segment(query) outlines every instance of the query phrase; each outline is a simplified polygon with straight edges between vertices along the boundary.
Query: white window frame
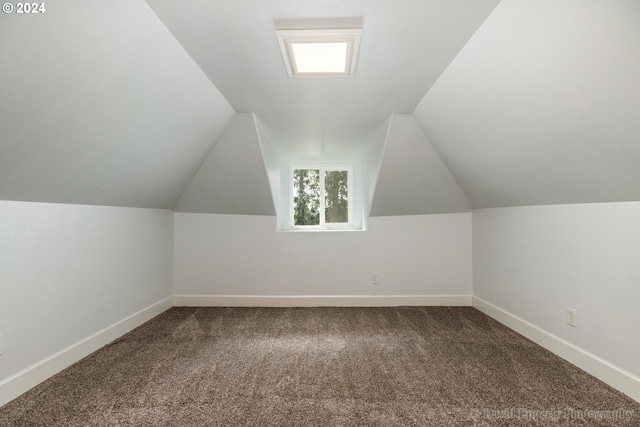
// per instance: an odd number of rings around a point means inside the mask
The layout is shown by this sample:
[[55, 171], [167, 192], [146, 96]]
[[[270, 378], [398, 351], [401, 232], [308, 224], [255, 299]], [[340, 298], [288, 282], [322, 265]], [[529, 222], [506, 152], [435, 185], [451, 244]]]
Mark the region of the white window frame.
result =
[[[354, 189], [353, 180], [353, 165], [315, 164], [291, 164], [289, 170], [289, 194], [286, 207], [289, 218], [289, 230], [306, 231], [339, 230], [353, 230], [353, 203], [354, 197], [353, 193]], [[295, 192], [295, 186], [293, 178], [294, 171], [299, 169], [315, 169], [320, 170], [320, 205], [319, 209], [320, 217], [320, 225], [294, 225], [293, 203]], [[344, 223], [325, 223], [324, 175], [325, 171], [347, 171], [348, 193], [347, 199], [348, 203], [348, 222]]]

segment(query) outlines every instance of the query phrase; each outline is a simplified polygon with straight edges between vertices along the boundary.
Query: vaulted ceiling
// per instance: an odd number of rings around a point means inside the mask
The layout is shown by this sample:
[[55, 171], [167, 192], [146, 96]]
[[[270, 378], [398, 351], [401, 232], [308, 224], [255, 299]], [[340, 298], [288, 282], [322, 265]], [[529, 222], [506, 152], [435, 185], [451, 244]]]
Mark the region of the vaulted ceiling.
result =
[[422, 100], [415, 113], [425, 132], [475, 208], [504, 206], [640, 200], [640, 2], [633, 0], [575, 0], [547, 1], [505, 0], [494, 11]]
[[[415, 0], [392, 2], [387, 0], [311, 1], [287, 0], [270, 1], [258, 0], [220, 1], [191, 0], [188, 7], [173, 0], [147, 0], [153, 10], [236, 111], [255, 113], [286, 160], [290, 158], [341, 160], [361, 157], [378, 128], [394, 113], [411, 113], [429, 89], [497, 4], [497, 0]], [[289, 78], [275, 38], [274, 23], [277, 19], [363, 17], [363, 34], [355, 78]]]
[[[264, 194], [277, 188], [277, 165], [291, 161], [364, 162], [372, 186], [369, 203], [373, 216], [467, 211], [474, 208], [539, 204], [640, 200], [640, 3], [635, 0], [415, 0], [273, 0], [210, 1], [138, 0], [71, 0], [46, 4], [46, 13], [35, 15], [0, 14], [0, 199], [163, 208], [201, 212], [272, 214], [279, 208]], [[337, 79], [288, 78], [273, 31], [277, 19], [363, 17], [363, 35], [356, 77]]]

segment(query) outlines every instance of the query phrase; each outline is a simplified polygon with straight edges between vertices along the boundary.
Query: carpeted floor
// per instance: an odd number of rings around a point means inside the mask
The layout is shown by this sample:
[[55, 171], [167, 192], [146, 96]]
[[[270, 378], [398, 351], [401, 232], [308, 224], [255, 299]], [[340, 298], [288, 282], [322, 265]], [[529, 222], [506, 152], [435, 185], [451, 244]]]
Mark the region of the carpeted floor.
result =
[[0, 426], [244, 426], [399, 426], [553, 426], [557, 425], [612, 426], [640, 426], [639, 404], [471, 307], [404, 307], [400, 308], [173, 308], [0, 408]]

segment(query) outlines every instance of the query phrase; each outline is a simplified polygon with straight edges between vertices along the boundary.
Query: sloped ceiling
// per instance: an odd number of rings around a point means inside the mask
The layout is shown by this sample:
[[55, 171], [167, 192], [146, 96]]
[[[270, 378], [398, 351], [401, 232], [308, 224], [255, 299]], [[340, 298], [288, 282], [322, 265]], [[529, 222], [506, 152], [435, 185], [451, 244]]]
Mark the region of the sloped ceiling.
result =
[[234, 115], [234, 110], [211, 83], [143, 1], [94, 1], [66, 0], [46, 4], [46, 13], [37, 15], [0, 14], [0, 199], [159, 208], [172, 209], [207, 154]]
[[[499, 0], [404, 0], [400, 2], [385, 0], [355, 0], [337, 1], [315, 0], [245, 0], [225, 1], [193, 0], [187, 3], [173, 0], [146, 0], [177, 39], [234, 108], [237, 112], [251, 112], [255, 114], [285, 161], [350, 161], [359, 159], [393, 113], [411, 113], [428, 90], [497, 4]], [[355, 78], [288, 78], [275, 35], [275, 19], [363, 17], [363, 33]]]
[[[369, 161], [368, 181], [375, 182], [374, 164], [382, 164], [374, 214], [398, 214], [403, 202], [392, 189], [407, 179], [427, 198], [407, 213], [465, 210], [472, 208], [541, 204], [640, 200], [640, 2], [633, 0], [499, 0], [304, 0], [194, 0], [188, 3], [172, 0], [69, 0], [48, 5], [45, 15], [0, 14], [0, 199], [163, 208], [173, 209], [184, 194], [180, 209], [211, 210], [212, 189], [203, 178], [228, 161], [240, 161], [244, 141], [250, 151], [244, 161], [256, 160], [255, 138], [257, 121], [259, 141], [268, 141], [267, 182], [261, 174], [256, 188], [278, 188], [273, 178], [281, 161]], [[274, 19], [363, 17], [364, 29], [358, 68], [354, 79], [288, 79], [274, 34]], [[392, 115], [414, 115], [415, 123], [405, 117], [393, 128], [383, 157], [379, 141]], [[272, 212], [267, 198], [247, 209], [251, 212]], [[417, 176], [405, 177], [400, 169], [411, 163], [419, 170]], [[238, 144], [219, 138], [228, 127], [227, 134], [240, 135]], [[257, 119], [246, 123], [235, 112], [255, 114]], [[424, 135], [413, 128], [417, 121]]]
[[426, 95], [416, 110], [415, 115], [428, 137], [475, 208], [525, 205], [640, 200], [640, 2], [633, 0], [548, 0], [544, 1], [510, 0], [500, 4]]

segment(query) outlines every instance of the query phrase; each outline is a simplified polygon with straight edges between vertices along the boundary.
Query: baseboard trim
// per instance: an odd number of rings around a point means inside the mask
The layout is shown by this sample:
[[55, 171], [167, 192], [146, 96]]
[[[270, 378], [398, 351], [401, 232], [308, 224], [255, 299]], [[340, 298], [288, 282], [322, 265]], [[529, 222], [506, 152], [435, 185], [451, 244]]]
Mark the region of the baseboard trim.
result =
[[536, 326], [480, 298], [473, 296], [472, 301], [473, 307], [477, 309], [564, 359], [640, 403], [640, 377], [624, 370], [599, 357], [588, 352], [579, 347]]
[[327, 296], [321, 295], [293, 296], [207, 295], [175, 295], [157, 302], [9, 377], [0, 382], [0, 407], [76, 362], [170, 308], [174, 306], [207, 307], [366, 307], [423, 306], [472, 306], [613, 387], [640, 403], [640, 378], [480, 298], [470, 295], [383, 295], [361, 296], [343, 295]]
[[362, 307], [427, 306], [472, 306], [472, 295], [374, 295], [370, 296], [342, 295], [314, 295], [292, 296], [224, 295], [174, 295], [174, 306], [205, 307], [329, 307]]
[[92, 335], [72, 345], [5, 379], [0, 382], [0, 407], [76, 362], [165, 311], [173, 306], [173, 297], [168, 297], [139, 311]]

